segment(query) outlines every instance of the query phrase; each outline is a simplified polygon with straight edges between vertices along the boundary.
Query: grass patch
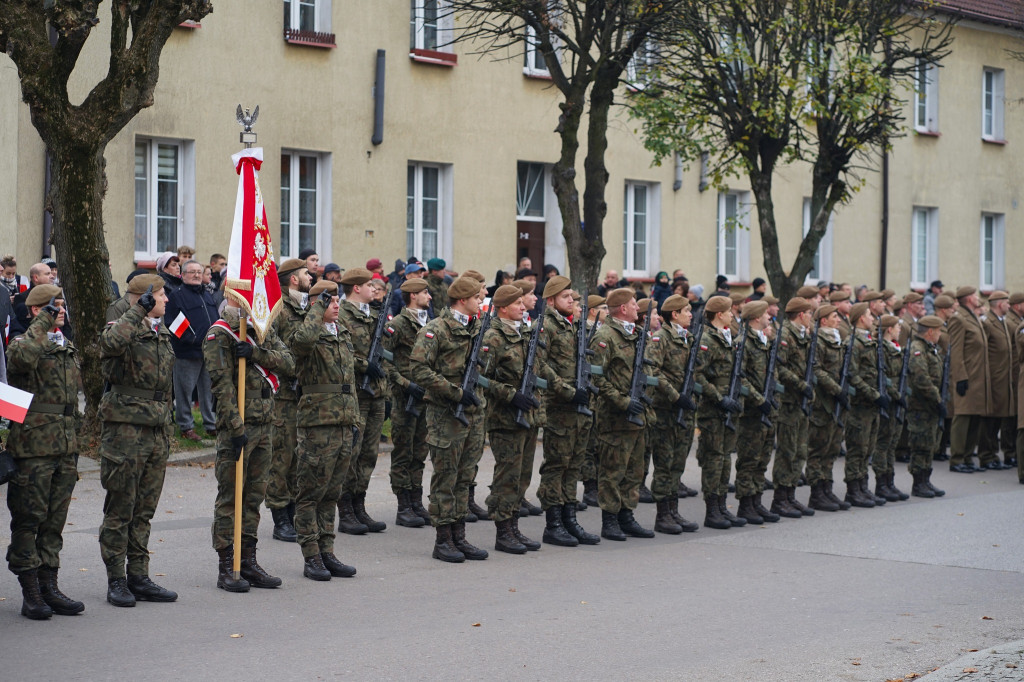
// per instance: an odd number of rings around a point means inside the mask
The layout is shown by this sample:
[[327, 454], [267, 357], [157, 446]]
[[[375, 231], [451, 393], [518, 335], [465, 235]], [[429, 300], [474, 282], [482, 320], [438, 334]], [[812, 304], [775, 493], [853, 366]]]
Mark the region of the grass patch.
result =
[[208, 434], [203, 425], [203, 420], [198, 408], [193, 407], [192, 412], [195, 432], [203, 439], [199, 441], [193, 441], [183, 437], [176, 424], [174, 426], [174, 436], [171, 440], [170, 448], [171, 452], [194, 451], [206, 449], [216, 446], [216, 437]]

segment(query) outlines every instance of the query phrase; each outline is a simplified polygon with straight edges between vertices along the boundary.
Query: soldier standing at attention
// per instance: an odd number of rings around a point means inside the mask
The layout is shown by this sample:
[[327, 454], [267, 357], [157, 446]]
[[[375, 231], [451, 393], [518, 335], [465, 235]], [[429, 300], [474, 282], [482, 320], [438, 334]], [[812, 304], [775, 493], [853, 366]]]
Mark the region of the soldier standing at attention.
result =
[[832, 471], [844, 436], [843, 430], [833, 417], [835, 404], [839, 403], [843, 408], [849, 407], [849, 395], [842, 392], [841, 379], [844, 351], [840, 329], [842, 323], [836, 306], [826, 305], [819, 308], [814, 315], [820, 324], [814, 369], [814, 375], [817, 382], [812, 414], [810, 419], [806, 476], [812, 491], [809, 502], [811, 508], [824, 511], [850, 510], [850, 503], [837, 497], [832, 491], [833, 480]]
[[[885, 499], [874, 496], [868, 489], [868, 464], [877, 444], [879, 409], [888, 409], [890, 402], [888, 396], [878, 392], [877, 343], [871, 333], [875, 319], [867, 303], [862, 302], [852, 307], [851, 316], [855, 338], [852, 349], [853, 355], [850, 365], [850, 383], [855, 391], [846, 420], [845, 438], [847, 446], [847, 455], [845, 464], [846, 500], [854, 506], [868, 508], [885, 503]], [[871, 301], [880, 301], [879, 297]]]
[[987, 335], [979, 317], [982, 311], [976, 289], [970, 286], [962, 286], [955, 292], [960, 307], [947, 322], [951, 351], [951, 384], [954, 388], [953, 395], [953, 417], [950, 432], [950, 471], [958, 473], [973, 473], [982, 469], [975, 467], [971, 461], [978, 444], [981, 420], [990, 413], [991, 405]]
[[22, 615], [35, 620], [49, 619], [53, 614], [74, 615], [84, 611], [84, 604], [63, 594], [58, 585], [59, 555], [63, 545], [62, 535], [72, 494], [77, 480], [77, 431], [81, 416], [78, 410], [79, 361], [75, 347], [63, 335], [65, 312], [62, 289], [54, 285], [42, 284], [33, 287], [26, 297], [26, 306], [31, 320], [24, 334], [12, 338], [8, 346], [7, 368], [10, 385], [33, 394], [33, 399], [23, 423], [12, 422], [7, 445], [15, 460], [17, 473], [9, 482], [7, 504], [11, 517], [11, 539], [7, 554], [9, 570], [17, 575], [23, 594]]
[[357, 569], [341, 562], [334, 553], [335, 531], [335, 511], [344, 480], [352, 461], [358, 427], [358, 406], [355, 396], [354, 351], [347, 328], [338, 323], [339, 306], [337, 282], [322, 279], [308, 292], [315, 300], [292, 337], [291, 344], [298, 384], [296, 474], [296, 507], [295, 526], [304, 561], [304, 577], [324, 582], [334, 577], [353, 577]]
[[[428, 453], [425, 408], [422, 401], [425, 397], [425, 389], [412, 380], [411, 352], [418, 333], [427, 324], [430, 293], [424, 278], [407, 279], [401, 286], [401, 294], [404, 304], [401, 312], [390, 321], [385, 329], [384, 346], [394, 355], [388, 369], [393, 402], [391, 435], [394, 447], [391, 457], [390, 478], [392, 489], [398, 500], [397, 525], [413, 528], [424, 527], [431, 518], [422, 504], [423, 487], [422, 483], [425, 461]], [[407, 406], [419, 413], [407, 412]]]
[[830, 293], [829, 302], [836, 307], [840, 320], [839, 328], [841, 340], [847, 340], [853, 328], [849, 320], [849, 316], [853, 303], [845, 292], [840, 290]]
[[[474, 468], [473, 479], [470, 483], [468, 494], [468, 510], [465, 518], [466, 522], [475, 522], [479, 520], [490, 520], [486, 509], [477, 504], [475, 499], [476, 479], [479, 468], [479, 464], [485, 448], [488, 406], [483, 388], [477, 387], [477, 397], [481, 402], [475, 417], [470, 420], [471, 424], [465, 447], [465, 456], [472, 459]], [[473, 270], [467, 270], [463, 276], [477, 280], [483, 290], [481, 297], [486, 297], [485, 279], [483, 275]]]
[[886, 314], [879, 320], [883, 335], [877, 342], [883, 345], [885, 377], [888, 388], [887, 393], [891, 406], [888, 420], [880, 417], [877, 444], [871, 460], [876, 482], [875, 497], [881, 497], [890, 502], [906, 500], [910, 497], [897, 488], [894, 483], [895, 469], [895, 451], [903, 429], [903, 424], [896, 420], [895, 411], [902, 399], [898, 394], [899, 376], [902, 368], [903, 354], [905, 350], [899, 340], [903, 333], [903, 327], [898, 316]]
[[[654, 532], [641, 526], [635, 519], [633, 512], [639, 502], [639, 488], [642, 482], [647, 414], [645, 402], [629, 395], [637, 344], [642, 330], [635, 327], [639, 308], [632, 289], [624, 287], [610, 291], [607, 298], [610, 314], [606, 323], [599, 328], [594, 337], [594, 364], [602, 366], [605, 374], [592, 377], [599, 389], [597, 418], [598, 436], [598, 496], [602, 514], [602, 537], [616, 541], [626, 541], [626, 536], [654, 538]], [[629, 417], [641, 422], [636, 425]]]
[[384, 368], [367, 360], [376, 322], [376, 315], [371, 313], [370, 303], [375, 297], [374, 288], [368, 284], [372, 278], [372, 273], [363, 267], [349, 268], [342, 276], [341, 284], [346, 299], [341, 303], [338, 323], [347, 329], [355, 352], [353, 359], [356, 375], [356, 383], [359, 411], [359, 435], [356, 440], [352, 462], [346, 475], [338, 505], [338, 529], [346, 534], [359, 535], [368, 532], [381, 532], [386, 529], [386, 523], [371, 519], [365, 509], [366, 490], [378, 457], [380, 439], [385, 419], [385, 405], [388, 387]]
[[[1018, 399], [1017, 418], [1018, 429], [1016, 435], [1017, 469], [1019, 482], [1024, 485], [1024, 399]], [[1018, 363], [1024, 363], [1024, 321], [1014, 331], [1014, 350]], [[1024, 387], [1020, 384], [1024, 383], [1024, 370], [1018, 376], [1017, 388], [1018, 396], [1024, 395]]]
[[[260, 516], [259, 508], [265, 498], [272, 455], [272, 425], [274, 409], [274, 395], [280, 383], [279, 375], [292, 376], [295, 370], [293, 357], [271, 327], [262, 345], [256, 345], [255, 332], [250, 322], [245, 341], [241, 341], [239, 307], [228, 297], [220, 319], [211, 326], [203, 343], [203, 360], [210, 375], [213, 395], [216, 399], [217, 445], [215, 472], [218, 486], [212, 528], [213, 547], [219, 557], [217, 586], [230, 592], [247, 592], [249, 587], [274, 588], [281, 585], [281, 579], [270, 575], [257, 563], [256, 554]], [[233, 574], [233, 538], [236, 493], [242, 495], [242, 539], [240, 577], [237, 581]], [[238, 410], [239, 358], [246, 358], [244, 420]], [[244, 448], [242, 491], [236, 490], [236, 463]]]
[[1000, 433], [1005, 438], [1008, 432], [1015, 432], [1016, 426], [1014, 396], [1014, 382], [1012, 374], [1012, 356], [1013, 352], [1012, 335], [1014, 330], [1008, 327], [1006, 317], [1009, 310], [1009, 293], [995, 290], [988, 298], [989, 312], [980, 317], [986, 333], [990, 384], [990, 412], [982, 418], [979, 433], [979, 463], [982, 468], [996, 470], [1014, 468], [1008, 463], [999, 461]]
[[[943, 321], [943, 325], [940, 329], [941, 334], [938, 343], [939, 353], [944, 363], [946, 355], [950, 348], [948, 325], [949, 321], [956, 311], [957, 303], [950, 295], [942, 294], [936, 296], [933, 302], [934, 315], [938, 317]], [[953, 396], [954, 392], [951, 388], [947, 393], [946, 408], [942, 437], [932, 461], [949, 461], [949, 456], [950, 435], [953, 410]], [[905, 461], [909, 462], [909, 453]]]
[[918, 320], [915, 335], [908, 350], [911, 354], [909, 373], [911, 385], [906, 421], [908, 425], [911, 460], [908, 468], [913, 478], [912, 494], [917, 497], [932, 498], [946, 494], [931, 484], [932, 456], [937, 449], [942, 430], [941, 426], [946, 408], [940, 395], [944, 360], [937, 345], [943, 324], [941, 318], [934, 316], [924, 316]]
[[[545, 344], [547, 389], [545, 439], [538, 491], [538, 498], [547, 515], [547, 525], [542, 538], [544, 542], [565, 546], [600, 543], [599, 536], [585, 532], [576, 519], [577, 490], [588, 431], [592, 423], [592, 415], [582, 414], [578, 408], [590, 404], [590, 391], [585, 387], [575, 387], [578, 324], [584, 324], [575, 313], [576, 307], [570, 280], [557, 274], [548, 280], [543, 293], [546, 300], [544, 319], [540, 329]], [[584, 354], [584, 362], [590, 363], [590, 358]]]
[[809, 418], [800, 407], [805, 399], [813, 406], [814, 392], [813, 383], [806, 383], [807, 363], [812, 331], [813, 304], [810, 300], [794, 297], [787, 303], [785, 320], [780, 331], [783, 335], [780, 344], [777, 361], [779, 380], [786, 387], [780, 398], [781, 405], [775, 419], [777, 424], [778, 444], [775, 456], [772, 477], [775, 487], [773, 501], [769, 511], [788, 518], [800, 518], [807, 508], [796, 500], [795, 491], [808, 456]]
[[1016, 443], [1016, 433], [1019, 422], [1017, 418], [1020, 397], [1018, 389], [1018, 385], [1020, 370], [1020, 363], [1014, 347], [1013, 336], [1016, 330], [1024, 320], [1024, 293], [1017, 292], [1010, 295], [1009, 300], [1009, 307], [1005, 321], [1011, 336], [1010, 348], [1012, 360], [1013, 410], [1013, 415], [1006, 433], [1001, 434], [1001, 444], [1004, 455], [1004, 462], [1012, 468], [1018, 466]]
[[446, 262], [442, 259], [434, 257], [427, 261], [427, 274], [425, 278], [428, 284], [432, 299], [432, 318], [439, 317], [445, 307], [449, 306], [449, 298], [446, 291], [448, 287], [445, 282], [445, 274]]
[[[526, 496], [526, 492], [531, 480], [538, 439], [539, 431], [545, 424], [545, 417], [546, 413], [544, 391], [536, 389], [535, 396], [541, 404], [534, 414], [530, 429], [531, 433], [526, 448], [524, 456], [524, 465], [521, 472], [520, 486], [522, 501], [520, 512], [521, 518], [529, 515], [539, 516], [544, 513], [542, 508], [532, 503]], [[531, 319], [531, 313], [536, 307], [539, 299], [536, 289], [535, 277], [531, 279], [517, 279], [512, 284], [522, 291], [525, 310], [522, 317], [523, 327], [526, 331], [540, 326], [543, 320], [535, 320]], [[543, 348], [538, 348], [537, 355], [537, 366], [542, 367], [544, 363], [545, 352]]]
[[[288, 372], [279, 374], [280, 388], [274, 401], [273, 442], [269, 478], [266, 493], [266, 505], [271, 511], [274, 524], [273, 538], [287, 542], [295, 542], [297, 538], [294, 526], [295, 504], [295, 473], [297, 386], [294, 369]], [[300, 259], [288, 259], [281, 264], [278, 273], [283, 295], [281, 308], [272, 325], [277, 336], [288, 348], [308, 309], [311, 282], [305, 261]]]
[[482, 289], [479, 282], [472, 278], [460, 277], [453, 282], [446, 293], [451, 304], [419, 332], [410, 357], [413, 380], [426, 391], [427, 442], [433, 468], [431, 481], [429, 514], [436, 530], [433, 558], [452, 563], [460, 563], [468, 559], [487, 559], [487, 552], [468, 543], [465, 534], [465, 517], [468, 512], [469, 487], [475, 475], [476, 462], [466, 455], [465, 448], [469, 427], [455, 418], [456, 406], [461, 404], [468, 422], [477, 417], [480, 400], [474, 391], [463, 391], [461, 385], [473, 342], [482, 325], [476, 317], [482, 298]]
[[128, 286], [131, 307], [117, 321], [109, 323], [98, 341], [105, 380], [112, 386], [101, 399], [97, 415], [101, 422], [101, 483], [107, 492], [103, 507], [104, 517], [99, 533], [100, 547], [108, 578], [108, 602], [119, 607], [134, 607], [137, 601], [174, 602], [178, 595], [154, 583], [150, 578], [148, 544], [152, 520], [162, 492], [173, 425], [171, 414], [173, 354], [168, 331], [161, 323], [167, 301], [163, 279], [158, 275], [139, 275]]
[[[596, 425], [597, 409], [591, 409], [594, 414], [590, 427], [586, 436], [586, 452], [580, 473], [584, 488], [582, 501], [589, 506], [598, 507], [597, 458], [597, 429]], [[588, 317], [585, 322], [587, 326], [587, 337], [591, 342], [594, 332], [605, 322], [608, 312], [606, 298], [592, 293], [588, 298]]]

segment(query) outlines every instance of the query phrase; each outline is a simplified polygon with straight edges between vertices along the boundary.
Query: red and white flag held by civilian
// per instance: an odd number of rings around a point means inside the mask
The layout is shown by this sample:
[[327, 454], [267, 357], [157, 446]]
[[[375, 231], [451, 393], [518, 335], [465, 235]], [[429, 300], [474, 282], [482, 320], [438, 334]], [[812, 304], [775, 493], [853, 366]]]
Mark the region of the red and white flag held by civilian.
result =
[[271, 237], [257, 174], [263, 160], [263, 149], [258, 147], [243, 150], [231, 156], [239, 179], [234, 218], [228, 256], [227, 277], [225, 293], [243, 309], [251, 320], [259, 341], [264, 339], [281, 306], [281, 288], [278, 279]]
[[178, 316], [172, 321], [168, 328], [176, 337], [180, 339], [186, 331], [190, 329], [190, 324], [183, 312], [179, 312]]
[[0, 383], [0, 416], [11, 420], [18, 423], [23, 423], [27, 412], [33, 398], [33, 394], [16, 388], [4, 383]]

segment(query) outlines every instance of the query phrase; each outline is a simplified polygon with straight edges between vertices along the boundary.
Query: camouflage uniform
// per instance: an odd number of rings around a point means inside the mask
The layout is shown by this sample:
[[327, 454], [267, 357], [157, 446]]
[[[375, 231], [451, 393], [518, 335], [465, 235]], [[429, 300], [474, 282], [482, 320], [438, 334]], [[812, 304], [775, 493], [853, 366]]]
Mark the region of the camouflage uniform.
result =
[[425, 404], [419, 403], [416, 407], [421, 411], [418, 417], [405, 411], [409, 396], [407, 389], [412, 380], [411, 352], [418, 332], [423, 328], [415, 313], [408, 308], [403, 308], [401, 312], [391, 320], [385, 329], [384, 345], [393, 355], [393, 360], [387, 367], [394, 407], [391, 414], [391, 436], [394, 446], [391, 458], [390, 478], [392, 490], [396, 495], [403, 491], [422, 490], [423, 471], [428, 451], [426, 440], [427, 433]]
[[772, 429], [764, 425], [759, 407], [765, 400], [763, 396], [771, 347], [766, 335], [763, 342], [756, 331], [747, 324], [745, 328], [747, 336], [743, 360], [743, 386], [750, 393], [744, 397], [744, 411], [740, 413], [737, 434], [736, 483], [736, 497], [760, 496], [764, 488], [766, 471], [774, 441], [774, 421]]
[[[678, 410], [673, 406], [679, 397], [679, 389], [683, 387], [692, 339], [687, 332], [678, 333], [670, 322], [652, 335], [647, 356], [653, 363], [660, 381], [654, 393], [653, 454], [654, 471], [650, 490], [655, 500], [672, 499], [678, 495], [680, 479], [684, 471], [693, 432], [689, 415], [685, 426], [676, 422]], [[691, 397], [696, 400], [696, 393]]]
[[643, 425], [639, 426], [627, 421], [627, 410], [630, 403], [629, 392], [638, 337], [643, 328], [634, 327], [630, 332], [619, 319], [610, 318], [600, 327], [594, 337], [594, 364], [603, 367], [603, 375], [592, 377], [599, 389], [597, 417], [598, 431], [598, 496], [601, 510], [616, 513], [622, 510], [635, 510], [639, 500], [639, 488], [642, 482], [645, 445], [646, 422], [654, 415], [644, 408], [638, 416]]
[[921, 337], [915, 334], [908, 351], [911, 352], [909, 373], [911, 394], [908, 398], [908, 406], [906, 422], [908, 427], [911, 459], [908, 469], [912, 475], [932, 470], [932, 457], [938, 446], [942, 431], [940, 416], [941, 396], [940, 392], [944, 358], [940, 356], [938, 348]]
[[[473, 339], [479, 330], [480, 320], [472, 318], [465, 324], [458, 320], [449, 308], [445, 308], [438, 317], [428, 323], [418, 335], [410, 357], [413, 381], [425, 389], [428, 404], [426, 414], [427, 438], [433, 470], [431, 481], [429, 511], [433, 525], [437, 527], [451, 525], [463, 520], [468, 510], [468, 490], [475, 474], [475, 462], [465, 454], [466, 439], [470, 429], [454, 418], [455, 406], [463, 394], [460, 387]], [[466, 418], [471, 423], [479, 417], [479, 408], [471, 405], [464, 409]]]
[[66, 338], [61, 345], [47, 335], [54, 326], [54, 317], [42, 309], [29, 325], [25, 333], [12, 339], [7, 352], [7, 366], [10, 385], [35, 395], [23, 424], [12, 422], [7, 447], [15, 459], [17, 474], [8, 482], [7, 503], [11, 516], [11, 539], [7, 554], [9, 568], [15, 575], [43, 567], [58, 569], [60, 565], [59, 554], [63, 546], [62, 534], [77, 476], [77, 431], [81, 418], [78, 408], [79, 362], [76, 349]]
[[128, 575], [148, 576], [149, 564], [148, 544], [152, 520], [162, 492], [173, 424], [171, 416], [173, 352], [166, 327], [158, 324], [154, 330], [143, 308], [136, 303], [118, 320], [108, 324], [99, 341], [104, 377], [111, 387], [101, 398], [97, 416], [101, 421], [101, 483], [107, 492], [104, 504], [104, 518], [98, 535], [108, 579], [124, 579], [126, 558]]
[[[296, 380], [294, 371], [279, 374], [281, 385], [274, 401], [273, 430], [273, 444], [269, 477], [266, 490], [266, 506], [270, 509], [283, 509], [295, 501], [296, 473], [295, 455], [297, 439], [296, 415], [297, 409]], [[287, 291], [283, 298], [280, 312], [274, 321], [273, 328], [277, 336], [287, 348], [291, 348], [291, 340], [303, 320], [306, 311]]]
[[811, 337], [806, 329], [803, 333], [792, 321], [786, 320], [783, 324], [781, 332], [783, 336], [780, 344], [777, 361], [779, 382], [786, 387], [780, 397], [780, 408], [776, 417], [778, 444], [774, 461], [772, 478], [775, 486], [796, 487], [808, 457], [809, 419], [801, 408], [806, 387], [805, 376]]
[[[252, 358], [246, 363], [244, 424], [239, 412], [237, 391], [239, 363], [234, 354], [240, 319], [236, 308], [226, 308], [221, 317], [230, 327], [234, 335], [216, 324], [211, 326], [203, 345], [204, 362], [211, 378], [212, 391], [216, 401], [217, 429], [217, 447], [215, 469], [218, 486], [211, 533], [214, 550], [221, 550], [233, 546], [236, 464], [231, 439], [244, 434], [249, 439], [244, 447], [243, 466], [242, 536], [244, 547], [256, 546], [260, 517], [259, 506], [264, 501], [272, 454], [272, 424], [274, 409], [274, 392], [269, 380], [260, 373], [257, 364], [267, 371], [286, 376], [294, 375], [295, 368], [292, 356], [273, 330], [269, 330], [263, 344], [254, 348]], [[247, 335], [251, 339], [251, 328]]]
[[335, 508], [341, 493], [342, 485], [351, 463], [358, 420], [358, 407], [355, 396], [354, 352], [347, 329], [338, 323], [334, 334], [322, 320], [327, 306], [319, 299], [310, 309], [291, 339], [291, 350], [294, 356], [300, 394], [297, 407], [296, 496], [295, 528], [304, 559], [320, 553], [333, 553], [335, 536]]
[[883, 339], [878, 341], [884, 344], [885, 358], [885, 371], [888, 387], [887, 394], [890, 398], [889, 419], [879, 419], [877, 444], [871, 459], [872, 469], [877, 480], [883, 479], [895, 471], [895, 451], [903, 430], [903, 424], [896, 421], [895, 414], [900, 370], [902, 366], [902, 350], [889, 341]]
[[698, 410], [697, 421], [701, 434], [698, 444], [698, 461], [702, 469], [702, 490], [704, 498], [714, 495], [724, 499], [727, 494], [731, 465], [730, 454], [736, 446], [737, 434], [725, 427], [725, 415], [719, 404], [728, 391], [734, 356], [734, 349], [720, 330], [708, 323], [703, 335], [699, 353], [697, 381], [702, 385], [702, 400]]
[[877, 343], [868, 330], [856, 329], [853, 350], [853, 356], [850, 366], [850, 383], [855, 389], [855, 394], [851, 398], [851, 405], [846, 421], [845, 437], [847, 448], [844, 480], [848, 483], [867, 478], [869, 461], [876, 448], [879, 422], [879, 411], [874, 401], [879, 397], [877, 375]]
[[435, 318], [441, 316], [444, 308], [448, 307], [449, 303], [447, 291], [449, 285], [445, 282], [444, 278], [428, 273], [425, 278], [427, 282], [429, 291], [431, 295], [431, 304]]
[[825, 328], [820, 328], [814, 368], [814, 375], [817, 382], [808, 438], [808, 456], [806, 468], [806, 477], [809, 484], [813, 485], [819, 482], [832, 483], [833, 479], [832, 473], [835, 460], [839, 453], [843, 437], [843, 430], [833, 418], [836, 398], [841, 390], [840, 380], [845, 346], [839, 340], [834, 340]]
[[[592, 401], [592, 411], [595, 413], [587, 427], [588, 431], [586, 438], [585, 454], [581, 466], [580, 477], [584, 482], [597, 480], [597, 456], [597, 410], [593, 409], [596, 405], [596, 401]], [[587, 334], [590, 341], [589, 349], [593, 349], [593, 340], [591, 335], [597, 332], [593, 331], [594, 322], [587, 320]]]

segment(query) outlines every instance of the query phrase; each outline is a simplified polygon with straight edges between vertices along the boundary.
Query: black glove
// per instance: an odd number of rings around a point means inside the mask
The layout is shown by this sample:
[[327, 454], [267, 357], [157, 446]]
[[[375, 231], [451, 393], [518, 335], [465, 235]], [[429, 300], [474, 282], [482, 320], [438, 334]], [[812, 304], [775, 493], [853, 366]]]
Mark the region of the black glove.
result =
[[248, 359], [253, 356], [254, 346], [247, 342], [236, 342], [234, 354], [236, 358], [243, 358]]
[[480, 402], [474, 391], [463, 390], [459, 403], [465, 407], [474, 406], [479, 406]]
[[381, 379], [386, 376], [384, 371], [379, 364], [373, 362], [367, 363], [367, 367], [365, 374], [369, 376], [373, 379]]
[[322, 303], [326, 307], [330, 305], [334, 295], [330, 292], [325, 290], [326, 291], [321, 292], [317, 300]]
[[844, 392], [836, 397], [836, 402], [840, 404], [844, 409], [848, 409], [850, 406], [850, 402], [848, 393]]
[[641, 414], [644, 410], [644, 406], [642, 402], [638, 400], [631, 399], [627, 408], [627, 413], [630, 415], [637, 415]]
[[945, 404], [939, 404], [939, 411], [940, 417], [943, 421], [947, 418], [948, 414], [947, 409]]
[[589, 404], [590, 392], [585, 389], [575, 389], [574, 395], [570, 402], [577, 405], [585, 406]]
[[879, 409], [884, 410], [888, 410], [891, 403], [889, 398], [886, 394], [882, 394], [877, 398], [875, 399], [874, 403]]
[[968, 389], [968, 380], [962, 380], [957, 382], [956, 387], [956, 391], [958, 395], [962, 397], [965, 396]]
[[719, 400], [719, 407], [725, 411], [734, 414], [740, 412], [741, 408], [740, 402], [727, 396]]
[[55, 303], [55, 297], [51, 297], [50, 301], [41, 309], [46, 312], [55, 318], [59, 315], [60, 310]]
[[140, 296], [138, 303], [145, 310], [147, 314], [156, 306], [156, 300], [152, 293], [153, 291], [153, 285], [150, 285], [147, 289], [145, 293]]
[[681, 393], [677, 399], [673, 404], [673, 408], [689, 411], [695, 411], [697, 407], [692, 398]]
[[233, 458], [237, 462], [241, 455], [242, 451], [248, 440], [247, 436], [244, 432], [240, 435], [231, 437], [231, 442]]
[[812, 400], [814, 396], [814, 388], [812, 384], [807, 384], [802, 392], [804, 396], [809, 400]]
[[766, 417], [770, 416], [773, 409], [773, 404], [769, 401], [764, 401], [758, 406], [758, 410]]
[[907, 402], [905, 396], [901, 396], [895, 400], [896, 405], [903, 409], [907, 409]]
[[523, 411], [529, 411], [539, 406], [539, 401], [535, 398], [531, 396], [528, 396], [517, 390], [509, 404]]
[[424, 399], [425, 395], [425, 391], [422, 387], [415, 383], [411, 382], [407, 390], [407, 393], [412, 396], [415, 400], [419, 401]]

